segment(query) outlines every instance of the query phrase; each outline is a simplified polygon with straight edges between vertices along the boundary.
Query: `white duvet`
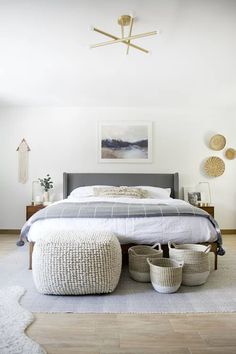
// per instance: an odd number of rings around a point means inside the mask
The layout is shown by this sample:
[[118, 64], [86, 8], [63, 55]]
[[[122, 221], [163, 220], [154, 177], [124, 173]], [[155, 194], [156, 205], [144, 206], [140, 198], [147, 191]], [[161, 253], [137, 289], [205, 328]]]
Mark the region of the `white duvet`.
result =
[[[40, 239], [42, 235], [52, 230], [81, 230], [90, 231], [97, 230], [114, 232], [118, 238], [121, 244], [133, 243], [142, 244], [152, 244], [158, 242], [165, 244], [169, 241], [180, 243], [214, 242], [217, 238], [215, 228], [208, 219], [204, 217], [184, 216], [166, 216], [164, 217], [155, 217], [119, 218], [71, 218], [49, 219], [39, 220], [33, 223], [28, 234], [28, 240], [35, 242]], [[77, 203], [93, 201], [106, 201], [126, 203], [157, 204], [165, 204], [174, 205], [187, 204], [182, 200], [169, 198], [165, 199], [144, 199], [122, 198], [105, 198], [91, 197], [78, 199], [69, 197], [66, 199], [55, 203], [68, 202], [77, 202]]]

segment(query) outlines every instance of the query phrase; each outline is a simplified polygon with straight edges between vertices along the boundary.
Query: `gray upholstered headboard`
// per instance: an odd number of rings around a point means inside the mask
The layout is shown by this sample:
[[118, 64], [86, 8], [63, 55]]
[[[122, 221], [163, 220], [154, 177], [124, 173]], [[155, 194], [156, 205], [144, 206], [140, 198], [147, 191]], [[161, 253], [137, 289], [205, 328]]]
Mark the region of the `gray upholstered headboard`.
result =
[[159, 187], [164, 188], [171, 188], [171, 197], [175, 198], [179, 198], [179, 177], [178, 173], [169, 174], [141, 174], [119, 173], [69, 173], [63, 172], [63, 198], [65, 198], [70, 194], [72, 190], [78, 187], [84, 186], [95, 185], [109, 185], [118, 186], [123, 185], [127, 186], [146, 185]]

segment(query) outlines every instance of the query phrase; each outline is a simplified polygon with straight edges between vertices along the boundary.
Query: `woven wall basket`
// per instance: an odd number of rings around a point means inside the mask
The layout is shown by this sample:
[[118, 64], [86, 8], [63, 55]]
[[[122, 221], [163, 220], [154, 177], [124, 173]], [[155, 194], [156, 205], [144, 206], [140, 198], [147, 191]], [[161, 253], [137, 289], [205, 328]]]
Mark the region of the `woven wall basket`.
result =
[[212, 156], [207, 159], [204, 165], [204, 169], [207, 175], [212, 177], [216, 177], [220, 176], [224, 173], [225, 169], [225, 165], [223, 160], [220, 158], [216, 156]]
[[226, 139], [223, 135], [217, 134], [218, 135], [214, 135], [210, 140], [210, 141], [209, 145], [212, 150], [216, 150], [217, 151], [221, 150], [225, 147], [226, 143]]
[[236, 155], [236, 150], [232, 148], [228, 148], [225, 153], [226, 158], [230, 160], [231, 160], [235, 159]]

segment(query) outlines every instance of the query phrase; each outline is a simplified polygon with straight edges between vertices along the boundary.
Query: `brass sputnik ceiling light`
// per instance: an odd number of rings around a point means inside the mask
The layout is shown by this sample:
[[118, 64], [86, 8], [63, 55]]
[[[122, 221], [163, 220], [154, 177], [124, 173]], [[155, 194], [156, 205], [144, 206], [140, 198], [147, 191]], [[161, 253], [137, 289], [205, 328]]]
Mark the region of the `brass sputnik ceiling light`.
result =
[[[158, 34], [158, 31], [155, 31], [132, 35], [133, 26], [134, 22], [134, 17], [130, 15], [123, 15], [118, 18], [118, 23], [121, 27], [121, 37], [116, 36], [106, 32], [97, 28], [93, 28], [94, 31], [104, 35], [110, 38], [112, 38], [112, 40], [92, 45], [91, 44], [91, 48], [94, 48], [107, 45], [118, 43], [122, 43], [126, 45], [126, 53], [128, 56], [129, 52], [129, 48], [131, 47], [149, 54], [148, 50], [134, 44], [130, 41], [136, 39], [154, 35]], [[129, 32], [127, 36], [125, 36], [124, 32], [124, 27], [129, 27]]]

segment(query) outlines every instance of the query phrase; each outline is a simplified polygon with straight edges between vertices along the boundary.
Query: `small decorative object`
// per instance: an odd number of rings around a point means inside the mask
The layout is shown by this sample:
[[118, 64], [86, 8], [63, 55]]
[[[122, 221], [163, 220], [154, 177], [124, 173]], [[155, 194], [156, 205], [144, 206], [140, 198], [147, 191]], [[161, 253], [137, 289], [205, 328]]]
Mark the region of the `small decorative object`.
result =
[[207, 159], [204, 166], [205, 171], [208, 176], [215, 177], [221, 176], [224, 172], [225, 170], [225, 166], [224, 161], [220, 158], [216, 156], [212, 156]]
[[40, 182], [38, 181], [33, 181], [32, 184], [32, 205], [38, 205], [42, 204], [42, 197], [43, 199], [42, 193], [42, 189], [40, 185]]
[[231, 160], [235, 159], [236, 155], [236, 150], [232, 148], [228, 148], [225, 153], [226, 158], [230, 160]]
[[47, 174], [45, 178], [41, 179], [40, 177], [39, 179], [41, 187], [42, 186], [44, 190], [43, 197], [43, 203], [44, 205], [48, 205], [50, 203], [49, 200], [49, 190], [53, 188], [53, 182], [49, 174]]
[[184, 187], [184, 200], [188, 202], [193, 205], [198, 206], [201, 201], [201, 192], [197, 190], [198, 189], [194, 186], [190, 187]]
[[[147, 258], [149, 257], [154, 258], [159, 258], [163, 257], [163, 251], [162, 251], [160, 243], [157, 243], [152, 246], [143, 245], [139, 245], [133, 246], [128, 249], [129, 259], [129, 273], [131, 277], [132, 278], [137, 281], [142, 282], [150, 282], [150, 271], [149, 266], [147, 262]], [[155, 249], [156, 246], [158, 246], [158, 249]]]
[[27, 182], [28, 178], [28, 154], [30, 150], [30, 149], [25, 139], [23, 138], [21, 142], [16, 151], [18, 151], [18, 181], [23, 184]]
[[169, 254], [170, 258], [184, 263], [183, 269], [182, 280], [182, 285], [192, 286], [204, 284], [206, 282], [210, 272], [209, 263], [209, 253], [211, 249], [211, 245], [206, 246], [202, 245], [194, 244], [182, 244], [178, 245], [174, 243], [168, 242]]
[[198, 206], [201, 201], [201, 193], [199, 192], [189, 192], [188, 195], [188, 202], [193, 205]]
[[[117, 43], [122, 43], [126, 45], [126, 54], [128, 55], [130, 46], [131, 47], [141, 51], [145, 53], [148, 53], [149, 51], [135, 44], [131, 43], [131, 40], [141, 38], [158, 34], [158, 31], [147, 32], [139, 34], [133, 35], [132, 34], [133, 27], [134, 21], [134, 17], [131, 15], [121, 15], [118, 19], [118, 23], [121, 27], [121, 37], [105, 32], [104, 31], [97, 28], [92, 28], [94, 31], [106, 36], [112, 39], [112, 40], [92, 45], [91, 46], [90, 48], [94, 48], [102, 46], [109, 45]], [[124, 35], [124, 27], [127, 27], [125, 26], [129, 26], [129, 30], [128, 35]]]
[[209, 145], [212, 150], [216, 150], [217, 151], [221, 150], [225, 147], [226, 143], [226, 139], [223, 135], [217, 134], [213, 136], [210, 140], [210, 141]]
[[181, 284], [182, 280], [182, 275], [183, 261], [177, 261], [172, 259], [166, 258], [148, 258], [147, 260], [150, 267], [150, 274], [151, 282], [153, 287], [157, 292], [164, 293], [172, 293], [176, 292], [179, 288]]
[[148, 163], [152, 161], [152, 123], [140, 121], [133, 122], [125, 121], [111, 121], [107, 122], [101, 122], [99, 125], [99, 133], [98, 142], [99, 160], [100, 162], [127, 163], [133, 162], [140, 163]]

